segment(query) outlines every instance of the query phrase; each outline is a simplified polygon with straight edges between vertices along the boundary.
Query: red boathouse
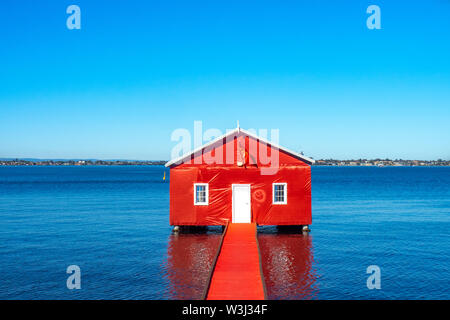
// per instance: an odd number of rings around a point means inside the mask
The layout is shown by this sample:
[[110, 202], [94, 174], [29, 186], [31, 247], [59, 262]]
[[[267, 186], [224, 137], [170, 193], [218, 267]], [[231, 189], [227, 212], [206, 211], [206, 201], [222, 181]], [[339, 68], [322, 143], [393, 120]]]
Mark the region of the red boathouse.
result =
[[251, 132], [238, 128], [176, 159], [169, 161], [165, 166], [170, 168], [170, 224], [174, 226], [200, 226], [223, 225], [229, 223], [255, 223], [259, 225], [311, 225], [311, 165], [314, 160], [275, 144]]

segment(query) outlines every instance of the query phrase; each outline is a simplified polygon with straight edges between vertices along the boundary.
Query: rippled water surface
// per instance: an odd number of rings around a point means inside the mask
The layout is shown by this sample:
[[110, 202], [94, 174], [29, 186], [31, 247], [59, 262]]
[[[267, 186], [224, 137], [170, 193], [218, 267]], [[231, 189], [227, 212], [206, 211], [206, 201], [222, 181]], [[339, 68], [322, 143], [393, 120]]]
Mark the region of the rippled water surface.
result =
[[[169, 225], [169, 183], [162, 180], [164, 168], [159, 166], [89, 167], [0, 167], [0, 295], [0, 299], [200, 299], [220, 240], [220, 229], [211, 229], [204, 233], [172, 234]], [[351, 167], [312, 167], [313, 224], [309, 235], [280, 231], [273, 227], [260, 227], [258, 235], [268, 296], [272, 299], [450, 299], [450, 168], [391, 167], [377, 168]], [[73, 264], [80, 265], [82, 276], [82, 290], [66, 289], [66, 267]], [[381, 290], [368, 290], [366, 269], [370, 264], [381, 267]]]

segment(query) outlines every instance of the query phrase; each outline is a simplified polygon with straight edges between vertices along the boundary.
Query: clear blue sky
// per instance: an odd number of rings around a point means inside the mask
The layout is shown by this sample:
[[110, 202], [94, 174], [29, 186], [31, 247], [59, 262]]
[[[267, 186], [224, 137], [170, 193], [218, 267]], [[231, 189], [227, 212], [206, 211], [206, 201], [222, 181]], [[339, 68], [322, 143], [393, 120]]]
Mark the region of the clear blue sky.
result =
[[[171, 132], [177, 128], [193, 129], [193, 120], [202, 120], [204, 128], [233, 129], [238, 118], [242, 128], [279, 128], [281, 145], [315, 158], [377, 158], [450, 159], [450, 0], [410, 1], [236, 1], [232, 0], [220, 1], [97, 1], [47, 1], [1, 0], [0, 5], [0, 157], [131, 159], [168, 159], [175, 143], [170, 140]], [[80, 5], [82, 17], [82, 30], [68, 30], [66, 9], [69, 4]], [[382, 30], [368, 30], [366, 8], [371, 4], [380, 5]]]

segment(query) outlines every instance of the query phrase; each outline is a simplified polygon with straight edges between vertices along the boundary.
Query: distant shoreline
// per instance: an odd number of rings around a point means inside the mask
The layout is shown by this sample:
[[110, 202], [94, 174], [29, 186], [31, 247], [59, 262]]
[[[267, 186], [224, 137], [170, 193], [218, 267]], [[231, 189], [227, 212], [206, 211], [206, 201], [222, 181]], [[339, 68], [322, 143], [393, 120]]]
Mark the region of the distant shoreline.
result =
[[450, 166], [450, 160], [443, 160], [441, 159], [424, 161], [426, 160], [408, 160], [398, 159], [394, 160], [388, 159], [375, 159], [367, 160], [369, 159], [347, 160], [341, 160], [329, 159], [325, 160], [321, 159], [322, 160], [316, 160], [315, 166], [360, 166], [369, 167], [373, 166], [378, 167], [391, 166], [395, 167], [416, 166], [434, 166], [432, 167], [441, 166]]
[[[142, 160], [31, 160], [15, 159], [13, 160], [0, 160], [0, 166], [138, 166], [165, 165], [166, 160], [146, 161]], [[433, 167], [450, 166], [450, 160], [412, 160], [405, 160], [375, 159], [369, 160], [365, 159], [351, 160], [319, 159], [312, 166], [345, 166], [378, 167], [391, 166], [395, 167], [416, 166], [424, 166]]]
[[167, 161], [160, 160], [154, 161], [123, 160], [28, 160], [16, 159], [14, 160], [0, 160], [0, 166], [118, 166], [116, 165], [124, 166], [139, 165], [143, 166], [154, 165], [164, 165]]

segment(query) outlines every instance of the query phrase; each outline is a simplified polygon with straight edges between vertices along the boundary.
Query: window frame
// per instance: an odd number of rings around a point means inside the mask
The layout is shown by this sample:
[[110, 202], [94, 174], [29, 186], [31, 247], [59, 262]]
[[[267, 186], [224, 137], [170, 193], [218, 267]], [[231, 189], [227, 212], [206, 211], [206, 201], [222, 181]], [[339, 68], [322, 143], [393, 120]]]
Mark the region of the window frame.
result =
[[[194, 199], [194, 205], [199, 206], [205, 206], [209, 205], [209, 184], [207, 183], [194, 183], [194, 193], [193, 191]], [[205, 186], [205, 202], [197, 202], [197, 186]]]
[[[287, 205], [287, 186], [288, 184], [284, 182], [278, 182], [272, 184], [272, 204], [277, 205]], [[284, 201], [275, 201], [275, 186], [280, 186], [278, 185], [282, 185], [284, 190]]]

